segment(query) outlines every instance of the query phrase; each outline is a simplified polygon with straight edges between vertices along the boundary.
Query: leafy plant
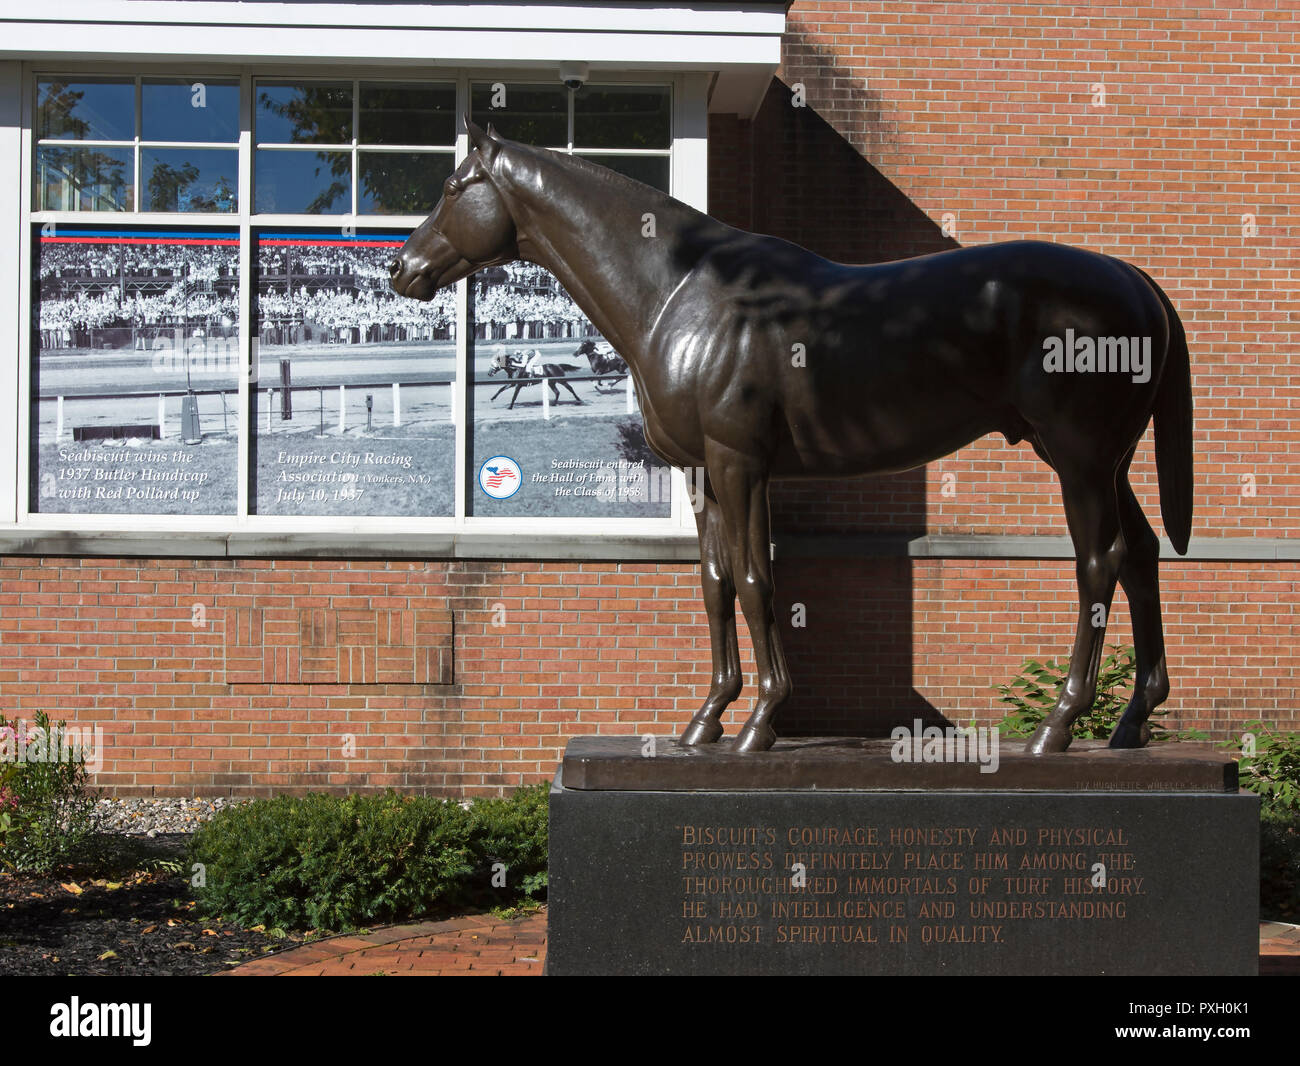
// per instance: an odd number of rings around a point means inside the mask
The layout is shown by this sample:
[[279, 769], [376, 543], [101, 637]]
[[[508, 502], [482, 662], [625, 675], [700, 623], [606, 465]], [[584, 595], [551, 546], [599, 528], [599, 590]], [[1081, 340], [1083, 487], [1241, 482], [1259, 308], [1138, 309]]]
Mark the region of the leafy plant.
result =
[[499, 880], [504, 879], [506, 888], [532, 898], [544, 894], [547, 884], [549, 798], [547, 786], [537, 786], [520, 790], [507, 799], [479, 799], [472, 804], [468, 812], [473, 850], [480, 860], [474, 884], [491, 884], [491, 874], [496, 872]]
[[[1000, 702], [1011, 707], [997, 727], [1004, 737], [1028, 738], [1053, 709], [1069, 671], [1069, 660], [1048, 660], [1043, 663], [1030, 659], [1025, 661], [1019, 674], [1009, 683], [995, 686]], [[1129, 701], [1136, 668], [1135, 652], [1132, 646], [1114, 644], [1104, 657], [1099, 667], [1096, 695], [1092, 708], [1077, 718], [1072, 729], [1073, 736], [1080, 739], [1105, 739], [1110, 736]], [[1207, 735], [1199, 730], [1168, 731], [1159, 720], [1170, 712], [1157, 708], [1148, 719], [1152, 741], [1207, 739]]]
[[1240, 739], [1224, 742], [1219, 746], [1241, 752], [1238, 763], [1240, 785], [1261, 796], [1263, 811], [1300, 820], [1300, 734], [1277, 731], [1261, 720], [1255, 720], [1246, 724]]
[[65, 721], [52, 725], [46, 711], [37, 711], [33, 716], [34, 728], [29, 731], [21, 721], [11, 723], [0, 714], [0, 753], [4, 753], [0, 781], [0, 805], [4, 808], [0, 823], [0, 865], [21, 872], [46, 873], [78, 856], [91, 834], [90, 812], [95, 798], [89, 791], [84, 751], [68, 737]]
[[547, 787], [520, 789], [511, 798], [478, 800], [467, 810], [455, 802], [393, 793], [345, 797], [317, 794], [255, 801], [224, 810], [198, 830], [191, 842], [187, 864], [203, 863], [204, 884], [195, 891], [203, 913], [224, 915], [247, 926], [341, 929], [432, 915], [463, 907], [501, 905], [543, 892], [547, 849]]

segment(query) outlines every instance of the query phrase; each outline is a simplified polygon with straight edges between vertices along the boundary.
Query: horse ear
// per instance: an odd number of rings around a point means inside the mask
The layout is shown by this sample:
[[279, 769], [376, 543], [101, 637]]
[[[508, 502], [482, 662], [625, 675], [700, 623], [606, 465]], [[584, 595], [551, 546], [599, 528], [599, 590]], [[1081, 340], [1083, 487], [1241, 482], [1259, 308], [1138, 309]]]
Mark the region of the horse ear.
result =
[[466, 113], [463, 117], [468, 135], [472, 146], [486, 161], [490, 161], [497, 148], [497, 143], [492, 140], [490, 133], [485, 133]]

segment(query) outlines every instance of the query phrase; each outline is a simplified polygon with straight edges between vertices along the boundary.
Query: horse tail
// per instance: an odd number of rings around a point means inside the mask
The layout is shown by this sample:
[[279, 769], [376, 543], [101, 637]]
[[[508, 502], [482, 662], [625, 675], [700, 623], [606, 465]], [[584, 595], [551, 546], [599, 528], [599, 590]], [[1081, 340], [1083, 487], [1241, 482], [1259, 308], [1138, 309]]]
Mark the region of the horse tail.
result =
[[1189, 352], [1185, 330], [1180, 318], [1167, 295], [1151, 277], [1139, 269], [1162, 303], [1169, 323], [1169, 339], [1164, 368], [1157, 390], [1153, 409], [1156, 459], [1162, 521], [1173, 546], [1180, 555], [1186, 554], [1191, 530], [1193, 507], [1193, 450], [1192, 446], [1193, 412]]

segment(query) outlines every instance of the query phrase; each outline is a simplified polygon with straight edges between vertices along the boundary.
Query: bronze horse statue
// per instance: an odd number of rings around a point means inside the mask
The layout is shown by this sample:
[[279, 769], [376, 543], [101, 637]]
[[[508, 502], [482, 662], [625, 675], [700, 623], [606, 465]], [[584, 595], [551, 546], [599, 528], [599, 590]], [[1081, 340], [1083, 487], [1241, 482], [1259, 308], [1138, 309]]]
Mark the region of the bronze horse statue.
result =
[[767, 489], [772, 479], [854, 476], [906, 471], [942, 457], [993, 431], [1030, 444], [1059, 477], [1076, 558], [1079, 610], [1070, 670], [1053, 709], [1027, 744], [1032, 753], [1060, 752], [1069, 745], [1071, 723], [1093, 704], [1108, 615], [1117, 580], [1123, 584], [1132, 614], [1136, 656], [1135, 691], [1108, 743], [1115, 748], [1142, 747], [1149, 739], [1148, 717], [1169, 691], [1158, 589], [1159, 544], [1127, 481], [1133, 453], [1153, 415], [1162, 522], [1177, 552], [1186, 553], [1192, 518], [1192, 411], [1189, 358], [1184, 329], [1169, 299], [1146, 273], [1116, 258], [1051, 243], [1023, 241], [977, 246], [876, 265], [842, 266], [783, 240], [736, 230], [654, 189], [580, 158], [511, 142], [466, 120], [472, 151], [445, 184], [441, 201], [388, 266], [394, 291], [421, 300], [482, 268], [521, 259], [550, 270], [629, 365], [641, 405], [647, 443], [667, 464], [703, 470], [703, 504], [696, 511], [713, 665], [709, 694], [680, 739], [686, 746], [713, 743], [724, 733], [719, 716], [743, 688], [734, 615], [737, 595], [751, 634], [760, 685], [755, 707], [735, 739], [735, 752], [766, 751], [776, 740], [772, 720], [792, 691], [774, 612]]

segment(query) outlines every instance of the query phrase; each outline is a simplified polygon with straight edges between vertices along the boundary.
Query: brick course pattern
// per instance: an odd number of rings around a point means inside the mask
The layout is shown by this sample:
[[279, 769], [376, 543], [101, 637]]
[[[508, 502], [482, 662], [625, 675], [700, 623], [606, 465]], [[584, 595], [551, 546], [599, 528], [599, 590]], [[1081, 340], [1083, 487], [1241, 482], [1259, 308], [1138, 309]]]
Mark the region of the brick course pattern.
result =
[[[567, 739], [582, 733], [677, 734], [705, 695], [709, 670], [708, 636], [695, 567], [684, 564], [575, 563], [95, 560], [0, 558], [0, 686], [7, 714], [30, 720], [37, 708], [78, 725], [101, 725], [106, 743], [96, 784], [117, 795], [267, 795], [282, 791], [399, 789], [459, 796], [489, 794], [551, 777]], [[1001, 716], [992, 686], [1011, 678], [1025, 656], [1066, 655], [1074, 624], [1072, 563], [1065, 561], [796, 560], [779, 568], [780, 614], [797, 693], [782, 721], [784, 731], [870, 733], [939, 709], [954, 721], [995, 721]], [[1168, 564], [1163, 570], [1175, 723], [1223, 734], [1259, 715], [1295, 729], [1297, 654], [1290, 638], [1299, 564]], [[231, 620], [255, 614], [298, 621], [285, 630], [301, 639], [303, 617], [401, 618], [426, 612], [452, 672], [410, 681], [411, 647], [398, 645], [399, 681], [378, 673], [314, 682], [272, 672], [252, 681], [229, 673], [229, 634], [249, 640]], [[734, 731], [754, 694], [752, 655], [741, 625], [746, 691], [724, 720]], [[1129, 639], [1121, 595], [1110, 637]], [[802, 601], [805, 626], [792, 626]]]

